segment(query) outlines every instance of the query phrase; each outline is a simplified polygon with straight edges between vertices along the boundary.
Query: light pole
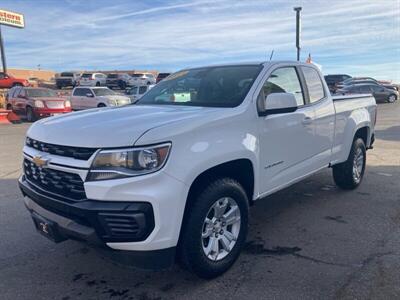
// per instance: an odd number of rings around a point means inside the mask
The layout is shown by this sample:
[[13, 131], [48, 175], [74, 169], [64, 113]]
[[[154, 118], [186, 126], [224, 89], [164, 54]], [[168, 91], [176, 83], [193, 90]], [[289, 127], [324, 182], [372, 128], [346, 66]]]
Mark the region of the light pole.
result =
[[296, 39], [297, 57], [297, 61], [301, 60], [300, 59], [300, 51], [301, 47], [300, 44], [301, 36], [300, 38], [301, 30], [301, 18], [300, 13], [302, 9], [302, 7], [294, 7], [294, 11], [296, 11]]

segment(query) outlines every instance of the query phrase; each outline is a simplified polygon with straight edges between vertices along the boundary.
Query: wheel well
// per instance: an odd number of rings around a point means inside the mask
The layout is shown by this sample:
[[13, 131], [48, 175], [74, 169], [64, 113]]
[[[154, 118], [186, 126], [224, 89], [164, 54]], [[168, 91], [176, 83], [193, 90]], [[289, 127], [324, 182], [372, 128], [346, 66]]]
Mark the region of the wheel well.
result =
[[106, 104], [102, 103], [100, 103], [96, 106], [99, 107], [106, 107]]
[[239, 160], [230, 161], [213, 167], [205, 171], [196, 177], [191, 186], [188, 195], [188, 201], [194, 198], [193, 196], [201, 191], [208, 184], [213, 180], [217, 179], [215, 178], [228, 177], [237, 180], [243, 187], [246, 193], [250, 203], [251, 203], [253, 197], [254, 187], [254, 171], [253, 166], [250, 160], [246, 159], [237, 159]]
[[178, 247], [179, 247], [181, 239], [182, 229], [184, 228], [187, 221], [188, 211], [190, 209], [192, 202], [196, 199], [195, 195], [201, 192], [209, 183], [218, 178], [224, 177], [228, 177], [237, 180], [244, 188], [248, 198], [250, 206], [253, 202], [252, 200], [254, 189], [254, 169], [252, 164], [250, 160], [246, 159], [238, 159], [221, 164], [213, 167], [205, 171], [198, 175], [191, 185], [188, 195], [181, 227], [179, 236]]
[[367, 127], [363, 127], [361, 128], [360, 128], [356, 131], [354, 139], [355, 138], [361, 138], [364, 142], [365, 146], [367, 147], [369, 128]]

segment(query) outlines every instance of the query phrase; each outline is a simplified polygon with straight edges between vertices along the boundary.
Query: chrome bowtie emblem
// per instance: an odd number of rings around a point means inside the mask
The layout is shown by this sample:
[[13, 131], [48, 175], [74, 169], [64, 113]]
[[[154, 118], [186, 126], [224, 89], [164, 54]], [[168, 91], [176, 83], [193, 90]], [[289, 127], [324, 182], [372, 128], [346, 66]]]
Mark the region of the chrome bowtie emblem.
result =
[[38, 167], [44, 167], [48, 164], [49, 160], [50, 159], [43, 158], [40, 156], [34, 156], [32, 160], [34, 164]]

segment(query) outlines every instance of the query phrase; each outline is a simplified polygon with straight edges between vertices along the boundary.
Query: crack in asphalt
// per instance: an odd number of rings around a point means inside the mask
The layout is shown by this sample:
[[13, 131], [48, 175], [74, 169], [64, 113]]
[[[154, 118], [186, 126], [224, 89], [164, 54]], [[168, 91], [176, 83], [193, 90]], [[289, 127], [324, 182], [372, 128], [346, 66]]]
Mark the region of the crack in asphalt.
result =
[[387, 252], [383, 252], [373, 253], [370, 255], [359, 264], [359, 268], [350, 274], [344, 284], [336, 291], [335, 296], [338, 299], [342, 299], [345, 297], [347, 288], [349, 287], [354, 280], [356, 280], [358, 274], [370, 264], [377, 259], [381, 258], [385, 256], [391, 255], [395, 254], [391, 251]]

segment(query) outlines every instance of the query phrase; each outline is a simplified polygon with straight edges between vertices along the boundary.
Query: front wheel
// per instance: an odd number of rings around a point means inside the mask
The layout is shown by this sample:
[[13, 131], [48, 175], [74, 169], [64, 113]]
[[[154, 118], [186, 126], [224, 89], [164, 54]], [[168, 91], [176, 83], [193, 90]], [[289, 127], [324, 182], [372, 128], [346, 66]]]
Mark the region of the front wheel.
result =
[[246, 240], [248, 223], [248, 199], [246, 193], [241, 185], [235, 180], [227, 178], [217, 180], [210, 184], [201, 192], [195, 198], [186, 215], [179, 248], [180, 252], [180, 260], [184, 266], [202, 278], [212, 278], [220, 275], [229, 269], [237, 259]]
[[347, 160], [340, 164], [333, 166], [333, 175], [335, 183], [341, 188], [346, 189], [355, 189], [361, 182], [365, 171], [366, 159], [366, 147], [364, 141], [360, 138], [356, 138], [353, 142], [351, 150]]
[[390, 103], [394, 103], [397, 99], [396, 95], [393, 95], [393, 94], [389, 96], [387, 101]]

